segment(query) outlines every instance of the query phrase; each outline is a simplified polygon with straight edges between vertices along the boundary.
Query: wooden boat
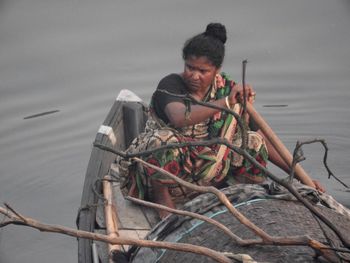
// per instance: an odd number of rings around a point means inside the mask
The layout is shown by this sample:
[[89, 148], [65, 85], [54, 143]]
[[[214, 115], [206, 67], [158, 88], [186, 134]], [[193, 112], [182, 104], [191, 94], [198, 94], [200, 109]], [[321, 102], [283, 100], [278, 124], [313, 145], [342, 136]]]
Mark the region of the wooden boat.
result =
[[[134, 94], [127, 90], [122, 90], [116, 100], [102, 125], [101, 125], [94, 141], [120, 150], [125, 150], [127, 146], [139, 133], [143, 131], [147, 116], [145, 112], [145, 108], [141, 100]], [[103, 202], [98, 193], [102, 193], [102, 185], [97, 183], [106, 175], [115, 172], [116, 168], [112, 165], [115, 158], [115, 154], [93, 147], [86, 174], [82, 196], [81, 205], [77, 220], [79, 229], [94, 232], [106, 232], [105, 219], [103, 208]], [[114, 190], [113, 194], [117, 196], [116, 202], [125, 208], [131, 208], [126, 211], [122, 209], [120, 214], [123, 214], [124, 218], [119, 219], [125, 223], [125, 227], [122, 223], [119, 227], [120, 231], [125, 230], [128, 235], [139, 235], [142, 239], [151, 227], [144, 215], [141, 209], [125, 201], [117, 185]], [[95, 258], [99, 257], [103, 261], [107, 254], [100, 252], [105, 249], [90, 240], [83, 239], [79, 239], [78, 246], [78, 254], [79, 262], [100, 262]]]
[[[264, 246], [242, 247], [230, 242], [230, 238], [211, 225], [191, 218], [172, 215], [161, 221], [154, 210], [136, 205], [125, 199], [117, 181], [104, 186], [102, 180], [106, 175], [118, 179], [118, 168], [114, 162], [116, 157], [112, 152], [93, 147], [86, 174], [80, 209], [77, 219], [78, 229], [99, 233], [104, 233], [141, 239], [146, 237], [151, 240], [161, 240], [173, 242], [182, 242], [200, 245], [220, 251], [229, 251], [241, 254], [248, 254], [255, 260], [269, 262], [315, 262], [315, 254], [313, 250], [304, 246]], [[257, 225], [272, 235], [292, 236], [306, 234], [325, 244], [341, 245], [340, 241], [329, 228], [314, 217], [304, 206], [297, 202], [270, 198], [262, 186], [241, 185], [231, 187], [224, 190], [226, 194], [239, 210]], [[125, 150], [132, 140], [143, 131], [147, 116], [146, 107], [138, 97], [130, 91], [122, 90], [118, 96], [95, 138], [95, 142], [119, 150]], [[83, 239], [78, 239], [78, 257], [80, 263], [115, 262], [212, 262], [212, 259], [194, 254], [159, 249], [139, 248], [125, 246], [109, 247], [104, 243]], [[186, 204], [184, 208], [216, 219], [222, 222], [238, 235], [246, 239], [254, 237], [253, 233], [239, 223], [212, 194], [203, 194]], [[350, 221], [348, 217], [339, 214], [328, 208], [320, 206], [319, 211], [328, 217], [343, 232], [350, 233]], [[111, 221], [107, 224], [118, 224], [118, 233], [113, 233], [106, 227], [106, 213]], [[349, 260], [349, 254], [338, 253], [339, 260]], [[103, 193], [109, 192], [111, 199], [106, 201]], [[123, 251], [113, 255], [108, 251]]]

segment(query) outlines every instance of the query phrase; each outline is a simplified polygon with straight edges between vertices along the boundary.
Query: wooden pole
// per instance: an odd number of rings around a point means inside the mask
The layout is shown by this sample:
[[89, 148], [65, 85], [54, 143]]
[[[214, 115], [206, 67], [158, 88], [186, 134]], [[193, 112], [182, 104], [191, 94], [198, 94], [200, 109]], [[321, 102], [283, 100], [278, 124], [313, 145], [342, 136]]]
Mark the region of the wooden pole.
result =
[[[283, 160], [291, 167], [293, 159], [292, 155], [283, 143], [274, 132], [263, 118], [255, 109], [251, 103], [247, 103], [246, 107], [249, 114], [254, 120], [264, 135], [271, 143]], [[315, 184], [310, 177], [300, 165], [296, 163], [295, 169], [295, 173], [297, 177], [302, 183], [311, 187], [316, 188]]]
[[[119, 237], [118, 228], [117, 214], [116, 207], [114, 204], [112, 190], [112, 184], [110, 180], [111, 179], [109, 175], [105, 175], [107, 176], [104, 176], [103, 185], [103, 191], [105, 199], [105, 220], [107, 232], [107, 235], [111, 238], [115, 238]], [[121, 250], [121, 245], [116, 245], [110, 244], [108, 245], [109, 253], [110, 263], [114, 262], [111, 257], [112, 257], [113, 253], [114, 253]]]

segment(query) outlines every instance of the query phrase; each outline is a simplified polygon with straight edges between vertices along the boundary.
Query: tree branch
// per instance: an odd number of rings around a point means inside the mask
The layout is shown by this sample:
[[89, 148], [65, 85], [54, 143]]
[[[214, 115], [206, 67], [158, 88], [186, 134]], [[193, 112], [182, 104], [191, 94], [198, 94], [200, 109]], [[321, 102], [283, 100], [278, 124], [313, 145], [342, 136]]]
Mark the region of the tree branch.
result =
[[[217, 138], [211, 140], [195, 142], [190, 142], [171, 144], [165, 145], [154, 149], [131, 154], [116, 150], [110, 147], [103, 145], [99, 143], [94, 143], [94, 146], [104, 150], [108, 151], [126, 158], [140, 159], [135, 156], [142, 156], [154, 153], [156, 151], [162, 150], [170, 148], [179, 148], [189, 146], [208, 146], [214, 144], [224, 144], [232, 150], [243, 156], [251, 163], [256, 167], [263, 171], [270, 179], [276, 182], [284, 187], [311, 212], [319, 218], [323, 222], [332, 229], [342, 242], [346, 248], [350, 248], [350, 244], [347, 241], [342, 233], [334, 226], [330, 220], [323, 215], [306, 199], [302, 197], [292, 184], [285, 180], [279, 178], [272, 173], [265, 167], [255, 160], [247, 151], [233, 145], [226, 139]], [[262, 234], [267, 240], [272, 237], [267, 236], [263, 232]], [[153, 170], [160, 167], [152, 166]], [[145, 162], [143, 162], [147, 165], [151, 165]], [[220, 191], [216, 189], [219, 195]]]
[[[201, 193], [211, 193], [215, 194], [218, 198], [237, 219], [243, 224], [251, 230], [257, 235], [263, 239], [261, 240], [242, 240], [244, 245], [251, 245], [255, 244], [266, 245], [280, 245], [285, 246], [290, 245], [309, 246], [318, 252], [327, 259], [331, 262], [338, 262], [338, 257], [334, 254], [333, 249], [327, 246], [316, 240], [311, 239], [309, 236], [276, 237], [272, 237], [260, 228], [255, 225], [235, 208], [228, 199], [225, 194], [216, 188], [212, 186], [200, 186], [187, 182], [176, 176], [152, 164], [146, 162], [141, 159], [135, 157], [134, 160], [159, 172], [169, 177], [181, 185], [188, 188]], [[172, 212], [179, 213], [174, 209], [166, 208], [164, 207], [167, 211]], [[163, 209], [163, 206], [158, 206], [158, 208]], [[134, 200], [135, 198], [131, 199]]]
[[215, 251], [211, 249], [191, 244], [177, 243], [165, 242], [161, 241], [141, 240], [136, 239], [132, 238], [122, 237], [110, 237], [106, 235], [79, 230], [74, 229], [58, 225], [45, 224], [38, 221], [29, 217], [17, 216], [17, 212], [12, 209], [11, 213], [6, 209], [0, 206], [0, 213], [4, 215], [8, 218], [7, 224], [19, 224], [34, 228], [44, 232], [49, 232], [63, 234], [79, 238], [85, 238], [104, 242], [117, 245], [132, 245], [145, 247], [158, 248], [168, 249], [180, 251], [185, 252], [189, 252], [197, 254], [204, 255], [213, 259], [218, 262], [227, 263], [231, 263], [231, 260], [222, 253]]
[[[323, 159], [323, 163], [328, 173], [328, 179], [331, 177], [335, 178], [335, 179], [345, 187], [349, 189], [349, 186], [336, 177], [330, 169], [327, 163], [328, 149], [327, 143], [326, 143], [324, 139], [310, 139], [312, 140], [302, 141], [304, 142], [297, 141], [293, 154], [293, 160], [296, 159], [300, 159], [300, 161], [305, 160], [305, 159], [302, 153], [300, 154], [303, 145], [308, 144], [317, 143], [317, 142], [322, 144], [324, 148], [325, 151]], [[295, 165], [293, 161], [293, 170], [294, 172], [294, 167]], [[299, 156], [302, 158], [297, 158], [297, 156]], [[299, 160], [296, 160], [296, 162], [299, 162]]]
[[261, 243], [261, 240], [243, 240], [232, 232], [231, 230], [224, 225], [219, 222], [215, 220], [197, 213], [176, 209], [175, 209], [162, 205], [146, 201], [136, 198], [128, 196], [126, 199], [138, 204], [141, 205], [157, 209], [168, 211], [168, 212], [180, 215], [187, 216], [201, 220], [213, 225], [219, 228], [226, 234], [232, 238], [235, 242], [236, 243], [243, 246], [252, 244], [256, 244], [253, 242], [257, 242], [257, 244]]
[[175, 181], [183, 186], [191, 189], [200, 193], [211, 193], [215, 194], [218, 198], [228, 209], [241, 223], [245, 225], [266, 242], [271, 244], [272, 240], [272, 237], [255, 225], [236, 209], [231, 203], [223, 192], [212, 186], [199, 186], [188, 182], [154, 165], [148, 163], [136, 157], [132, 160], [134, 160], [155, 170], [169, 177]]

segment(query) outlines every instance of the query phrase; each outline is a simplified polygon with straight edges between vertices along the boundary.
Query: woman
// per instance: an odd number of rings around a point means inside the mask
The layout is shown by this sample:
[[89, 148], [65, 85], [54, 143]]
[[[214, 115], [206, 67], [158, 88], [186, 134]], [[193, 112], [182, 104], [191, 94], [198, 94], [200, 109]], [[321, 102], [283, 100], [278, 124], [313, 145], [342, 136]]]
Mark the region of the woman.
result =
[[[220, 72], [225, 53], [226, 29], [221, 23], [211, 23], [207, 27], [205, 32], [193, 37], [186, 42], [183, 48], [184, 70], [179, 74], [170, 74], [161, 80], [152, 98], [150, 107], [152, 118], [148, 121], [145, 133], [135, 140], [129, 148], [128, 152], [136, 152], [171, 143], [198, 141], [227, 135], [231, 132], [235, 133], [232, 143], [237, 146], [241, 145], [240, 129], [236, 129], [236, 125], [230, 125], [232, 117], [224, 111], [190, 103], [181, 96], [174, 96], [170, 94], [189, 95], [198, 101], [207, 102], [220, 107], [232, 109], [243, 100], [243, 87], [230, 80], [226, 74]], [[201, 185], [212, 185], [221, 187], [236, 183], [262, 183], [265, 179], [264, 174], [241, 156], [229, 149], [225, 149], [218, 159], [221, 145], [215, 145], [208, 147], [197, 146], [157, 151], [144, 159], [174, 174], [187, 181]], [[129, 195], [135, 196], [168, 206], [173, 207], [193, 197], [195, 193], [180, 186], [172, 180], [152, 169], [135, 165], [127, 177], [128, 183]], [[288, 171], [288, 167], [271, 146], [266, 144], [263, 136], [258, 132], [248, 131], [248, 152], [264, 167], [268, 158], [282, 169]], [[255, 92], [249, 84], [245, 88], [246, 99], [250, 102], [254, 102]], [[159, 216], [164, 217], [168, 213], [162, 211]], [[252, 122], [248, 128], [255, 130]]]

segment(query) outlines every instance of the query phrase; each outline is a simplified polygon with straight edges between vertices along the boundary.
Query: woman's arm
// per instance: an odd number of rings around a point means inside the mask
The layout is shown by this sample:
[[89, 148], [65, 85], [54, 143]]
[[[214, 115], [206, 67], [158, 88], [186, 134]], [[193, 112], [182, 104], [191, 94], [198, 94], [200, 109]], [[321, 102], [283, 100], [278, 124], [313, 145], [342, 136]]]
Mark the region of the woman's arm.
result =
[[[170, 124], [177, 128], [186, 127], [184, 126], [193, 125], [201, 122], [211, 117], [215, 114], [221, 110], [210, 108], [205, 106], [197, 105], [191, 105], [191, 110], [189, 113], [188, 117], [186, 117], [186, 107], [183, 103], [179, 102], [171, 102], [166, 105], [164, 110], [169, 120]], [[232, 83], [231, 92], [228, 97], [228, 101], [230, 105], [234, 105], [238, 100], [242, 100], [243, 96], [243, 89], [242, 85]], [[250, 85], [246, 85], [246, 96], [250, 102], [255, 93]], [[212, 102], [210, 102], [214, 105], [222, 107], [227, 107], [226, 97]]]
[[[179, 102], [172, 102], [167, 104], [165, 108], [165, 113], [168, 117], [169, 121], [174, 127], [179, 128], [199, 123], [211, 117], [216, 113], [221, 110], [210, 108], [205, 106], [197, 105], [191, 105], [191, 109], [189, 113], [188, 117], [186, 117], [186, 107], [183, 103]], [[225, 98], [214, 101], [215, 102], [210, 102], [214, 105], [222, 107], [226, 107]]]

